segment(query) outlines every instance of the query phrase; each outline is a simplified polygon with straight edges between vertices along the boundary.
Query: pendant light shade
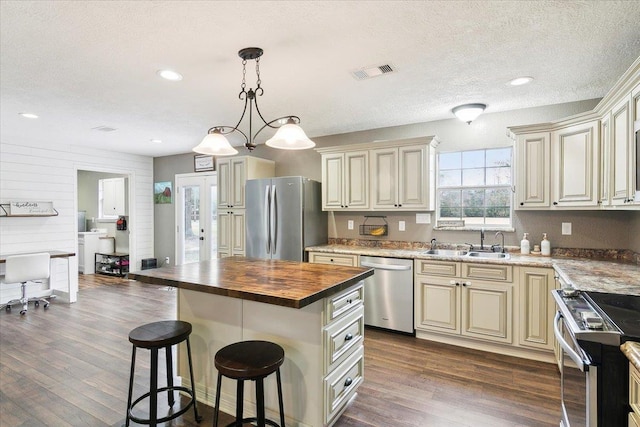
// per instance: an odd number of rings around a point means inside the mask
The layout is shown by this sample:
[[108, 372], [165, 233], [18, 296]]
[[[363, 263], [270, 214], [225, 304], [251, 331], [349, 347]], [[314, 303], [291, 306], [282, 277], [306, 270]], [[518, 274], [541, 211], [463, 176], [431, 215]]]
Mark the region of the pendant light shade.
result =
[[[274, 148], [292, 150], [300, 150], [314, 147], [315, 143], [309, 139], [299, 125], [301, 119], [293, 114], [268, 121], [263, 117], [258, 106], [258, 97], [263, 96], [264, 90], [261, 86], [260, 69], [259, 63], [264, 51], [260, 48], [254, 47], [250, 47], [239, 50], [238, 55], [242, 60], [242, 77], [241, 90], [238, 96], [244, 105], [240, 118], [235, 126], [224, 126], [218, 125], [209, 129], [208, 135], [204, 139], [193, 151], [200, 153], [218, 155], [232, 155], [237, 153], [224, 136], [233, 133], [239, 133], [245, 140], [245, 146], [250, 152], [257, 147], [255, 139], [264, 129], [269, 128], [277, 130], [274, 136], [266, 142], [266, 145]], [[253, 60], [256, 64], [256, 88], [246, 89], [246, 63]], [[244, 132], [239, 128], [245, 117], [248, 117], [248, 132]], [[254, 111], [256, 119], [261, 126], [255, 133], [253, 129]]]
[[476, 103], [472, 104], [467, 104], [455, 107], [452, 111], [460, 120], [469, 124], [474, 120], [485, 110], [486, 106], [485, 104]]
[[219, 129], [214, 129], [207, 134], [199, 145], [192, 149], [194, 152], [202, 154], [218, 156], [234, 155], [238, 153], [238, 151], [232, 147], [226, 137], [222, 135]]
[[309, 139], [301, 127], [294, 123], [290, 118], [287, 123], [279, 127], [277, 131], [273, 137], [266, 141], [265, 145], [275, 148], [289, 150], [297, 150], [308, 149], [314, 147], [315, 143]]

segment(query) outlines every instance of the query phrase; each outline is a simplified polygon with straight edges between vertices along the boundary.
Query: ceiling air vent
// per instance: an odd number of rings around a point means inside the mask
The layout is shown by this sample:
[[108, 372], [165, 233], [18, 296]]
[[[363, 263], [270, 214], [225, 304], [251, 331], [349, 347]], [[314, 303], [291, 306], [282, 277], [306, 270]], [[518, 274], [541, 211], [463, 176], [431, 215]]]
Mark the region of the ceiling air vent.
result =
[[111, 132], [116, 130], [118, 129], [106, 126], [100, 126], [92, 128], [92, 130], [95, 130], [103, 132]]
[[362, 68], [351, 72], [352, 76], [357, 80], [363, 80], [383, 75], [396, 72], [395, 68], [390, 64], [384, 64], [382, 65]]

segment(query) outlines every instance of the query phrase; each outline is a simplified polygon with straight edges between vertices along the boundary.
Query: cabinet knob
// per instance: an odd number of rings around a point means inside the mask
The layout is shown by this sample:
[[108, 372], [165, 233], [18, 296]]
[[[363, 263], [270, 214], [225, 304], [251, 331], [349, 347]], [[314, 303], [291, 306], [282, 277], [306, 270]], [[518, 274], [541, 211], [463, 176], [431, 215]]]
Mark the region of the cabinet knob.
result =
[[553, 205], [558, 205], [558, 202], [555, 202], [554, 200]]
[[524, 206], [524, 202], [520, 202], [520, 206]]
[[204, 237], [200, 237], [199, 240], [203, 241], [204, 239]]
[[398, 205], [396, 204], [394, 204], [394, 207], [398, 207]]
[[344, 386], [347, 387], [351, 385], [353, 381], [352, 378], [348, 377], [345, 381]]
[[349, 341], [353, 339], [353, 335], [350, 333], [348, 333], [345, 337], [345, 341]]

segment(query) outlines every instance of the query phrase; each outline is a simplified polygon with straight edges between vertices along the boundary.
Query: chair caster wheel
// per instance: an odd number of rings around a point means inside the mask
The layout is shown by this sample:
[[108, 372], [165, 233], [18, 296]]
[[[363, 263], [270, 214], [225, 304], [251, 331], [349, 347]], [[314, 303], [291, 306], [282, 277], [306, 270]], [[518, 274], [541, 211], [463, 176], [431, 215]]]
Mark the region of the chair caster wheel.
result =
[[11, 310], [11, 306], [7, 305], [5, 309], [7, 311], [5, 312], [10, 312]]
[[25, 315], [26, 314], [26, 310], [21, 310], [20, 313], [21, 315]]
[[43, 305], [44, 309], [48, 309], [49, 305], [49, 303], [47, 303]]
[[35, 301], [34, 303], [35, 307], [39, 307], [40, 304], [39, 301]]

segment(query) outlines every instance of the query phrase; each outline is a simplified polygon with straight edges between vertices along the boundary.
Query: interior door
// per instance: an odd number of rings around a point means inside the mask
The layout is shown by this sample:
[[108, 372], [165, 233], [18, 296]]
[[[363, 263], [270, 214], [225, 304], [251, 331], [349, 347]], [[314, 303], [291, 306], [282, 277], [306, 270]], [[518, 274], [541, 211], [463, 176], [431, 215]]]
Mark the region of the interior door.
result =
[[175, 181], [176, 185], [176, 228], [176, 264], [180, 264], [203, 261], [217, 257], [217, 178], [215, 173], [211, 174], [190, 174], [176, 175]]

